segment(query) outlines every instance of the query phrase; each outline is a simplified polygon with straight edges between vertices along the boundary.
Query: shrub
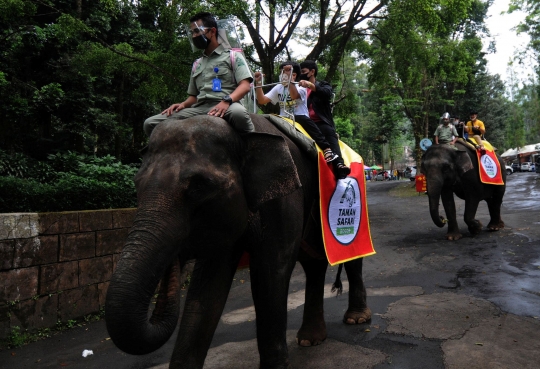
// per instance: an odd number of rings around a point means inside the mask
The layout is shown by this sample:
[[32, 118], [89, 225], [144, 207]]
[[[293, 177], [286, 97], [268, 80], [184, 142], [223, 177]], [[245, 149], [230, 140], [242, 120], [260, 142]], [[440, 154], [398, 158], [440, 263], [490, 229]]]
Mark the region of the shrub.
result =
[[137, 171], [137, 167], [133, 165], [125, 165], [117, 162], [115, 158], [110, 156], [102, 158], [88, 157], [70, 153], [51, 155], [49, 159], [50, 164], [42, 162], [38, 164], [30, 159], [18, 155], [10, 161], [6, 159], [5, 152], [0, 154], [0, 212], [39, 212], [100, 209], [132, 207], [136, 206], [136, 195], [133, 178]]

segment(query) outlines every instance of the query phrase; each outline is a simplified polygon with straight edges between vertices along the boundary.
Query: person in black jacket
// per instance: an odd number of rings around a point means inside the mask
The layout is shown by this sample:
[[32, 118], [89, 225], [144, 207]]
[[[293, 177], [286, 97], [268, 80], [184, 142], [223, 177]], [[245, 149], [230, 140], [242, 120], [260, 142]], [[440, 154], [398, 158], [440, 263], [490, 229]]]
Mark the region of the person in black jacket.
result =
[[332, 115], [331, 98], [332, 100], [333, 92], [331, 85], [325, 81], [317, 81], [316, 79], [318, 68], [316, 62], [310, 60], [306, 60], [300, 64], [301, 70], [299, 81], [299, 85], [306, 88], [308, 93], [307, 105], [311, 121], [325, 137], [328, 142], [333, 153], [339, 156], [333, 161], [335, 174], [338, 179], [344, 179], [352, 171], [344, 163], [339, 145], [339, 141]]

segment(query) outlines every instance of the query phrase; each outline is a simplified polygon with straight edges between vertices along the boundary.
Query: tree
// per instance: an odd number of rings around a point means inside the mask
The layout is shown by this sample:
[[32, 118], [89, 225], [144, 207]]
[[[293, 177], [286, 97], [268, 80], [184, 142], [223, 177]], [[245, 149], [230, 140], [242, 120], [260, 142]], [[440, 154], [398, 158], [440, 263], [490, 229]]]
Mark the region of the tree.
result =
[[184, 97], [193, 59], [182, 27], [197, 8], [194, 4], [177, 1], [168, 2], [151, 0], [131, 1], [102, 0], [97, 2], [54, 2], [14, 0], [0, 3], [0, 37], [10, 42], [0, 44], [0, 50], [5, 57], [0, 62], [0, 96], [5, 103], [0, 108], [0, 147], [12, 150], [30, 151], [37, 157], [53, 149], [76, 149], [80, 152], [123, 153], [135, 159], [146, 139], [142, 133], [142, 123], [146, 117]]
[[374, 28], [372, 40], [370, 83], [378, 89], [385, 91], [388, 96], [397, 95], [401, 98], [401, 108], [412, 124], [416, 150], [416, 159], [419, 163], [421, 153], [418, 142], [423, 138], [429, 136], [429, 131], [435, 127], [441, 114], [440, 106], [444, 106], [446, 111], [455, 104], [455, 98], [463, 93], [463, 88], [476, 71], [478, 60], [482, 58], [481, 50], [482, 45], [477, 33], [482, 30], [481, 22], [487, 11], [488, 3], [472, 0], [439, 1], [431, 0], [400, 1], [396, 0], [389, 4], [385, 19], [378, 21]]
[[[524, 21], [519, 24], [517, 28], [517, 33], [526, 32], [530, 37], [530, 41], [528, 48], [533, 54], [537, 66], [540, 61], [540, 0], [511, 0], [508, 12], [511, 13], [517, 10], [523, 11], [526, 15]], [[528, 136], [527, 139], [537, 142], [540, 138], [540, 121], [537, 114], [538, 94], [540, 91], [540, 85], [534, 81], [527, 83], [530, 85], [523, 88], [528, 90], [527, 94], [530, 98], [530, 104], [536, 114], [527, 118], [529, 123], [524, 127], [525, 131], [523, 133]], [[536, 68], [537, 77], [540, 77], [540, 69]], [[535, 89], [534, 93], [530, 88]]]
[[[209, 1], [217, 9], [222, 8], [237, 15], [240, 20], [245, 26], [253, 44], [257, 59], [251, 58], [252, 63], [260, 67], [269, 80], [273, 81], [276, 62], [291, 59], [291, 55], [296, 38], [304, 40], [312, 49], [305, 58], [320, 61], [327, 65], [327, 75], [321, 77], [329, 81], [333, 80], [335, 72], [346, 50], [348, 42], [355, 36], [364, 34], [365, 30], [362, 25], [374, 17], [384, 7], [385, 1], [368, 2], [367, 0], [344, 0], [333, 3], [328, 0], [311, 1], [307, 0], [266, 0], [253, 2], [237, 1], [227, 2], [227, 7], [221, 7], [224, 1]], [[304, 28], [300, 26], [301, 20], [306, 18], [313, 23]], [[266, 26], [266, 38], [263, 32]]]

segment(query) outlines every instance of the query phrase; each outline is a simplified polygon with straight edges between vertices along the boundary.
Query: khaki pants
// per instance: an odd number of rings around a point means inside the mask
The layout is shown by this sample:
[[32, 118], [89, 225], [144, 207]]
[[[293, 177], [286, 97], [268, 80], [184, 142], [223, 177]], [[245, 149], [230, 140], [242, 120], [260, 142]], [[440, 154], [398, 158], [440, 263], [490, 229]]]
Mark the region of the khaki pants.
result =
[[479, 146], [483, 147], [483, 144], [481, 136], [477, 135], [473, 135], [472, 138], [476, 141]]
[[[150, 136], [153, 130], [158, 124], [167, 119], [184, 119], [198, 115], [206, 115], [211, 109], [217, 105], [217, 102], [210, 102], [183, 109], [178, 112], [174, 113], [170, 116], [160, 114], [150, 117], [145, 120], [143, 128], [147, 136]], [[248, 133], [254, 131], [254, 127], [248, 112], [242, 104], [235, 102], [230, 105], [223, 117], [227, 121], [241, 134]]]

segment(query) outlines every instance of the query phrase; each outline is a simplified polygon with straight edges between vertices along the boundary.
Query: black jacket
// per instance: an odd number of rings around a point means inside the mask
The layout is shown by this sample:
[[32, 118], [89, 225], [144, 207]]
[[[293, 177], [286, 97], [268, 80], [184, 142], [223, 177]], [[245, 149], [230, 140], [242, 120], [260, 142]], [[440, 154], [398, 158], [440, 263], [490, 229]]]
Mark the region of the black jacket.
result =
[[324, 81], [316, 81], [316, 91], [311, 91], [307, 103], [308, 109], [311, 103], [313, 108], [313, 109], [322, 121], [331, 126], [335, 129], [335, 124], [333, 120], [331, 109], [331, 105], [333, 96], [333, 91], [331, 86], [328, 82]]

